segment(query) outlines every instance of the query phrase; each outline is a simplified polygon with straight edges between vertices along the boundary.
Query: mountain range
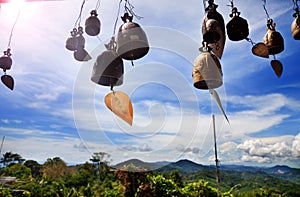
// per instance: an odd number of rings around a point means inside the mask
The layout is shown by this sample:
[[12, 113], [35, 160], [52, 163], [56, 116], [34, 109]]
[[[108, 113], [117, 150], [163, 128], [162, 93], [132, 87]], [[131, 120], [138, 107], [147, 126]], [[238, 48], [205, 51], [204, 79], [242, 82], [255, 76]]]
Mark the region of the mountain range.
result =
[[[180, 160], [176, 162], [165, 162], [167, 161], [159, 162], [146, 162], [136, 159], [131, 159], [120, 163], [114, 166], [114, 167], [118, 169], [123, 167], [123, 166], [132, 164], [133, 165], [144, 169], [149, 171], [164, 172], [168, 173], [175, 170], [184, 175], [189, 174], [197, 173], [207, 171], [215, 171], [216, 167], [213, 165], [205, 165], [199, 164], [189, 160]], [[233, 173], [238, 175], [242, 173], [244, 174], [248, 173], [249, 176], [262, 175], [270, 176], [284, 180], [290, 181], [299, 185], [300, 181], [300, 169], [292, 168], [288, 166], [282, 165], [278, 165], [271, 167], [243, 166], [245, 165], [221, 165], [219, 168], [220, 174], [225, 173], [223, 174]]]

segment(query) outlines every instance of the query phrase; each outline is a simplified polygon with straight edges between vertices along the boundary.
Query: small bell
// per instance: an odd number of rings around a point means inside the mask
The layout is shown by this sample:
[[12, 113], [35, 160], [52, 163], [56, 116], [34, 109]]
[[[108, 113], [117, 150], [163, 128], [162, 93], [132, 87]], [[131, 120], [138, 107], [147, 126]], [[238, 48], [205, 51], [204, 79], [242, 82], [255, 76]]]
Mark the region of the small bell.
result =
[[215, 43], [219, 41], [221, 37], [222, 32], [219, 24], [216, 20], [212, 19], [205, 18], [203, 21], [202, 30], [203, 37], [203, 41], [209, 43]]
[[211, 49], [206, 44], [203, 48], [202, 53], [196, 58], [194, 62], [193, 67], [192, 75], [194, 83], [194, 87], [195, 87], [199, 89], [214, 89], [219, 87], [223, 84], [222, 75], [222, 70], [221, 65], [217, 57], [211, 53]]
[[222, 31], [225, 33], [225, 25], [223, 17], [216, 9], [218, 8], [218, 5], [214, 4], [214, 1], [212, 0], [210, 0], [208, 1], [209, 5], [205, 10], [206, 12], [206, 18], [210, 19], [214, 19], [218, 22], [220, 26]]
[[84, 49], [85, 45], [85, 39], [82, 34], [83, 34], [83, 29], [84, 28], [80, 27], [78, 29], [77, 37], [76, 35], [77, 45], [76, 50], [74, 52], [74, 58], [78, 61], [88, 61], [92, 58], [86, 50]]
[[135, 60], [141, 58], [147, 54], [149, 50], [149, 46], [146, 34], [145, 33], [141, 27], [136, 23], [132, 22], [133, 16], [129, 16], [129, 14], [125, 13], [123, 17], [121, 17], [124, 23], [120, 26], [117, 38], [117, 50], [116, 50], [120, 57], [126, 60]]
[[293, 14], [293, 17], [295, 17], [295, 20], [292, 22], [291, 29], [293, 37], [296, 40], [300, 40], [300, 13], [298, 8], [295, 9], [296, 13]]
[[247, 21], [239, 16], [240, 14], [235, 6], [232, 8], [232, 12], [229, 16], [231, 17], [231, 19], [227, 24], [226, 26], [228, 38], [233, 41], [239, 41], [247, 38], [249, 34], [249, 30]]
[[66, 46], [65, 46], [68, 50], [73, 51], [75, 51], [77, 48], [78, 42], [76, 37], [77, 35], [77, 30], [75, 27], [71, 32], [71, 37], [68, 38], [66, 42]]
[[277, 54], [283, 51], [284, 49], [284, 40], [280, 33], [275, 30], [275, 24], [272, 19], [268, 19], [267, 26], [267, 32], [263, 39], [263, 43], [268, 47], [269, 54], [273, 54], [271, 55]]
[[86, 19], [85, 24], [85, 31], [88, 35], [93, 36], [95, 36], [99, 34], [100, 32], [101, 23], [99, 19], [97, 17], [98, 15], [96, 10], [92, 10], [90, 14], [92, 15], [90, 17]]
[[10, 56], [11, 56], [10, 49], [7, 49], [7, 51], [4, 51], [4, 55], [1, 57], [0, 58], [0, 68], [4, 70], [4, 72], [7, 70], [11, 69], [12, 64], [12, 60]]
[[122, 58], [119, 57], [115, 50], [115, 44], [114, 39], [113, 37], [109, 44], [105, 45], [107, 49], [107, 50], [103, 52], [98, 56], [93, 68], [91, 79], [94, 83], [105, 86], [111, 86], [111, 87], [120, 85], [123, 83], [123, 79], [124, 67]]

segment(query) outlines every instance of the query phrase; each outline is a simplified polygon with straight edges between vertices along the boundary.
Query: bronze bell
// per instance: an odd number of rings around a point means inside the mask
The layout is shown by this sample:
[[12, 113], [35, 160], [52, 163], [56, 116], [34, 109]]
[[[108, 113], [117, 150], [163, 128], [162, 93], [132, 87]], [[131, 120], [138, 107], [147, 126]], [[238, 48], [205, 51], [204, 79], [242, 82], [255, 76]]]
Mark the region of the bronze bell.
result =
[[77, 35], [77, 30], [75, 27], [71, 32], [71, 37], [68, 38], [66, 42], [66, 46], [65, 46], [68, 50], [73, 51], [75, 51], [77, 48], [78, 42], [76, 37]]
[[231, 17], [231, 19], [226, 26], [228, 38], [233, 41], [239, 41], [247, 38], [249, 34], [249, 30], [247, 21], [239, 16], [240, 14], [235, 6], [233, 9], [232, 7], [232, 12], [229, 16]]
[[117, 38], [117, 50], [116, 50], [120, 57], [126, 60], [135, 60], [141, 58], [147, 54], [149, 50], [149, 46], [146, 34], [145, 33], [141, 27], [136, 23], [132, 22], [133, 16], [129, 16], [129, 14], [125, 13], [123, 17], [121, 17], [124, 23], [120, 26]]
[[193, 66], [192, 75], [194, 83], [194, 87], [198, 88], [199, 89], [214, 89], [219, 87], [223, 84], [222, 75], [223, 77], [221, 65], [217, 57], [210, 52], [211, 50], [208, 46], [204, 46], [203, 49], [202, 53], [195, 59]]
[[212, 19], [204, 18], [202, 26], [203, 41], [209, 43], [215, 43], [220, 40], [222, 32], [219, 24], [216, 20]]
[[124, 67], [122, 58], [119, 57], [115, 50], [115, 46], [114, 39], [113, 37], [111, 41], [109, 44], [105, 45], [107, 49], [107, 50], [101, 53], [97, 58], [97, 60], [94, 65], [93, 68], [91, 79], [94, 83], [105, 86], [111, 86], [111, 87], [120, 85], [123, 83], [123, 79]]
[[10, 49], [7, 49], [7, 51], [4, 51], [4, 55], [1, 57], [0, 58], [0, 68], [4, 70], [4, 72], [7, 70], [11, 69], [12, 64], [12, 60], [10, 56], [11, 56]]
[[[219, 58], [223, 57], [222, 56], [225, 44], [226, 37], [225, 34], [225, 25], [224, 20], [221, 14], [216, 10], [218, 6], [219, 5], [214, 4], [214, 1], [212, 0], [208, 0], [209, 5], [208, 6], [205, 10], [206, 11], [206, 15], [204, 19], [204, 21], [208, 21], [209, 19], [213, 19], [217, 21], [219, 25], [220, 29], [219, 33], [220, 35], [220, 39], [214, 43], [208, 43], [208, 45], [211, 49], [212, 47], [212, 52]], [[206, 42], [205, 39], [204, 42]], [[203, 27], [202, 28], [203, 30]]]
[[263, 39], [263, 43], [268, 47], [269, 54], [273, 54], [271, 55], [277, 54], [283, 51], [284, 49], [284, 40], [280, 33], [275, 30], [275, 24], [272, 19], [268, 19], [267, 26], [267, 32]]
[[95, 36], [99, 34], [100, 32], [101, 23], [99, 19], [97, 17], [98, 15], [96, 10], [92, 10], [90, 14], [92, 15], [90, 17], [86, 19], [85, 24], [85, 31], [88, 35], [93, 36]]
[[225, 24], [224, 20], [222, 16], [219, 12], [217, 12], [218, 5], [214, 4], [215, 3], [211, 0], [209, 0], [209, 6], [205, 9], [206, 13], [206, 18], [210, 19], [214, 19], [218, 22], [220, 26], [222, 31], [225, 33]]
[[293, 17], [295, 17], [295, 20], [292, 22], [291, 29], [293, 37], [296, 40], [300, 40], [300, 13], [298, 8], [295, 9], [296, 13], [293, 14]]

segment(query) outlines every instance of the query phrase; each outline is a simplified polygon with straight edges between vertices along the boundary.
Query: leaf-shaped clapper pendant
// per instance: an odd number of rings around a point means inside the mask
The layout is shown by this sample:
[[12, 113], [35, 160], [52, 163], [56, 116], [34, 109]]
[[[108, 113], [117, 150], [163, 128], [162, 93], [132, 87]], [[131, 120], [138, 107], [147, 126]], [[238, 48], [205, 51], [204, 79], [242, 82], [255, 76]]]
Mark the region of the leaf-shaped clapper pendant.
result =
[[6, 75], [6, 74], [2, 76], [1, 75], [1, 80], [5, 86], [6, 86], [10, 89], [13, 90], [14, 86], [14, 80], [10, 75]]
[[271, 63], [272, 68], [279, 79], [281, 76], [283, 71], [283, 67], [281, 62], [277, 60], [272, 60]]
[[105, 104], [112, 112], [132, 126], [133, 114], [133, 109], [131, 101], [127, 94], [124, 93], [119, 91], [114, 91], [116, 92], [112, 92], [106, 95], [104, 99]]

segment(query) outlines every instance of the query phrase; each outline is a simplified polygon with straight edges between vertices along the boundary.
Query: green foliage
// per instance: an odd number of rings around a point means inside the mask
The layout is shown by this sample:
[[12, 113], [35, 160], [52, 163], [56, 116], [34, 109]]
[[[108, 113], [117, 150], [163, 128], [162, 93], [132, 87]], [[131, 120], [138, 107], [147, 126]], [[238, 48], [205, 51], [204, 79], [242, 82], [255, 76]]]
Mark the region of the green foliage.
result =
[[196, 197], [200, 196], [203, 197], [215, 197], [218, 195], [217, 190], [217, 189], [208, 185], [208, 182], [204, 181], [205, 180], [200, 180], [200, 181], [187, 184], [183, 189], [183, 193], [185, 196]]
[[[197, 197], [199, 196], [204, 197], [217, 196], [216, 182], [215, 177], [215, 171], [210, 168], [205, 170], [202, 165], [202, 170], [195, 172], [183, 172], [179, 170], [170, 170], [162, 172], [148, 172], [142, 167], [136, 166], [132, 164], [125, 165], [121, 168], [113, 171], [106, 159], [110, 157], [101, 152], [98, 154], [94, 154], [92, 158], [93, 163], [86, 163], [74, 166], [67, 166], [65, 162], [58, 157], [50, 158], [42, 165], [32, 160], [16, 162], [16, 160], [10, 160], [11, 156], [16, 154], [7, 154], [5, 161], [7, 165], [1, 172], [0, 176], [10, 176], [17, 177], [17, 182], [7, 182], [3, 185], [0, 185], [0, 197], [39, 197], [43, 196], [50, 197], [154, 197]], [[221, 189], [223, 197], [235, 197], [233, 196], [250, 197], [254, 196], [263, 197], [300, 197], [299, 184], [294, 182], [289, 181], [288, 175], [281, 178], [273, 174], [264, 172], [246, 171], [221, 170], [220, 174], [221, 178]], [[182, 161], [183, 166], [188, 162]], [[17, 156], [14, 158], [22, 158]]]
[[27, 167], [21, 163], [16, 163], [18, 164], [12, 164], [8, 167], [6, 167], [3, 171], [1, 175], [4, 176], [9, 176], [16, 177], [18, 179], [22, 180], [26, 180], [30, 178], [31, 176], [31, 172], [30, 168]]

